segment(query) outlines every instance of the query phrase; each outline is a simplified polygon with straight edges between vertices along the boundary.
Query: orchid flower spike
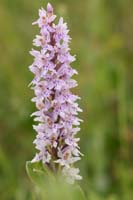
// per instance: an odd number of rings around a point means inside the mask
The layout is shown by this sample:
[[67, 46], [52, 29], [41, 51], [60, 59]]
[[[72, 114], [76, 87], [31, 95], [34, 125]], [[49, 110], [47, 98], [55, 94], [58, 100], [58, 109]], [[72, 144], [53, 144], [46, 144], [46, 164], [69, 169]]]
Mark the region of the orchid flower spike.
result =
[[39, 19], [32, 24], [37, 24], [40, 29], [40, 34], [36, 36], [33, 41], [33, 45], [40, 49], [37, 50], [33, 49], [29, 52], [34, 58], [33, 64], [29, 67], [30, 71], [35, 75], [31, 83], [31, 87], [34, 91], [35, 97], [31, 99], [36, 104], [37, 111], [33, 113], [34, 119], [38, 124], [32, 126], [37, 133], [36, 138], [33, 143], [34, 143], [37, 150], [36, 154], [32, 161], [33, 162], [37, 162], [41, 161], [47, 167], [55, 173], [60, 169], [63, 175], [69, 183], [73, 183], [76, 179], [79, 180], [83, 178], [79, 174], [79, 169], [74, 167], [74, 163], [80, 159], [81, 155], [79, 148], [78, 143], [80, 139], [75, 136], [80, 130], [79, 125], [82, 120], [78, 118], [78, 112], [82, 112], [78, 105], [76, 101], [80, 98], [72, 93], [71, 88], [77, 87], [77, 82], [71, 77], [78, 72], [71, 67], [71, 63], [75, 60], [75, 56], [70, 55], [70, 51], [69, 44], [71, 39], [68, 33], [67, 23], [64, 23], [63, 18], [60, 18], [58, 24], [54, 23], [56, 16], [53, 12], [53, 6], [49, 3], [47, 4], [47, 8], [45, 11], [43, 8], [39, 9]]

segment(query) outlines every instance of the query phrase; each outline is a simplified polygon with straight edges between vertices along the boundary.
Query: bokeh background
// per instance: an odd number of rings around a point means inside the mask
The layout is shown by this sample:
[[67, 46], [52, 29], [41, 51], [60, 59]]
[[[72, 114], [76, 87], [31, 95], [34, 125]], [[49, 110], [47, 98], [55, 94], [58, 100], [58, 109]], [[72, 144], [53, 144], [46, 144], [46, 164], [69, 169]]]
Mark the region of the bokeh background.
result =
[[[132, 94], [133, 83], [133, 0], [51, 0], [52, 3], [58, 16], [62, 15], [67, 22], [70, 30], [70, 34], [73, 39], [71, 44], [72, 52], [77, 55], [77, 61], [72, 66], [79, 71], [79, 75], [74, 77], [80, 85], [75, 89], [75, 93], [82, 97], [80, 104], [84, 111], [81, 117], [84, 121], [81, 126], [81, 130], [80, 135], [81, 139], [80, 146], [84, 156], [78, 164], [84, 179], [81, 183], [81, 186], [88, 195], [90, 200], [131, 200], [133, 197], [133, 129], [133, 92]], [[46, 6], [47, 0], [0, 0], [0, 200], [30, 200], [34, 195], [33, 186], [27, 176], [25, 169], [25, 162], [33, 158], [35, 151], [34, 147], [32, 143], [35, 137], [35, 133], [32, 129], [32, 120], [29, 115], [36, 109], [30, 100], [33, 96], [33, 92], [27, 87], [32, 79], [32, 74], [28, 71], [28, 66], [32, 63], [32, 59], [28, 52], [32, 47], [32, 40], [39, 30], [30, 24], [38, 18], [38, 9], [42, 6]]]

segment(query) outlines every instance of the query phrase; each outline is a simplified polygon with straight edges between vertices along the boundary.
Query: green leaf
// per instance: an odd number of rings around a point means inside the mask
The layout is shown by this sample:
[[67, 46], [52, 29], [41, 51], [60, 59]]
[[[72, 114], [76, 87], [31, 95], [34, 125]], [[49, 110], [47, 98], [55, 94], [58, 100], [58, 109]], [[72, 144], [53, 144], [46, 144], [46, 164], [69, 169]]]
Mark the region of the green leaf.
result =
[[34, 163], [30, 162], [32, 161], [27, 161], [26, 164], [26, 170], [28, 175], [32, 182], [36, 184], [40, 183], [41, 179], [45, 177], [45, 173], [42, 167], [42, 164], [40, 162]]
[[75, 199], [78, 200], [86, 200], [85, 194], [84, 193], [81, 187], [77, 184], [78, 185], [75, 185], [74, 189], [75, 195]]
[[80, 186], [76, 184], [77, 185], [70, 185], [65, 182], [63, 178], [63, 177], [58, 174], [56, 174], [54, 175], [46, 166], [42, 164], [42, 162], [33, 163], [29, 161], [27, 161], [26, 164], [26, 170], [28, 175], [31, 180], [37, 187], [37, 197], [38, 195], [40, 199], [52, 200], [55, 196], [55, 199], [61, 199], [63, 198], [65, 200], [69, 199], [70, 200], [85, 200], [85, 196]]

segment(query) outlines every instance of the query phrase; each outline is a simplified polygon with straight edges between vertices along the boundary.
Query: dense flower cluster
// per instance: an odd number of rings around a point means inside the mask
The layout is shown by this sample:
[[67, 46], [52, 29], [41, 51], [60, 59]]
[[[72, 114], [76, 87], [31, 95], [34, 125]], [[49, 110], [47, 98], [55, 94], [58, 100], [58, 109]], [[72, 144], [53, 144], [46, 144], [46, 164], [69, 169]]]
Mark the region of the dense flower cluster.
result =
[[69, 46], [70, 38], [68, 34], [67, 24], [63, 22], [63, 18], [60, 18], [58, 23], [59, 24], [55, 25], [54, 21], [56, 17], [53, 13], [53, 8], [49, 2], [45, 11], [42, 7], [39, 11], [39, 19], [33, 23], [38, 25], [40, 29], [40, 35], [36, 35], [36, 37], [33, 41], [33, 43], [36, 47], [40, 47], [40, 50], [36, 50], [32, 49], [31, 54], [34, 58], [33, 64], [29, 67], [30, 71], [34, 74], [34, 78], [31, 83], [35, 96], [32, 100], [36, 105], [38, 111], [35, 112], [31, 115], [36, 117], [33, 119], [39, 123], [33, 127], [37, 133], [36, 140], [35, 138], [34, 143], [38, 152], [32, 161], [33, 162], [37, 162], [41, 160], [46, 166], [50, 169], [55, 172], [60, 169], [69, 182], [73, 183], [75, 179], [81, 179], [81, 175], [78, 175], [79, 169], [73, 167], [73, 163], [80, 159], [80, 153], [78, 144], [79, 138], [74, 137], [80, 129], [78, 126], [82, 120], [77, 117], [78, 112], [82, 111], [78, 106], [76, 100], [80, 98], [74, 94], [69, 90], [77, 86], [77, 82], [71, 78], [75, 74], [78, 72], [69, 65], [75, 60], [75, 56], [70, 55], [70, 50]]

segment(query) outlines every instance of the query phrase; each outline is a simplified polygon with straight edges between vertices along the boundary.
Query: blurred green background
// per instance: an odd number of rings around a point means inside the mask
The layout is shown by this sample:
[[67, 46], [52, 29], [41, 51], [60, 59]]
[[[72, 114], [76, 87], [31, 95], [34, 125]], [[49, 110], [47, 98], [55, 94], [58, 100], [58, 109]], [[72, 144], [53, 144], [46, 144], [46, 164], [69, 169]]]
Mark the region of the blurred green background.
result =
[[[90, 200], [131, 200], [133, 197], [133, 128], [132, 124], [133, 114], [133, 94], [131, 89], [133, 85], [132, 79], [133, 75], [133, 0], [51, 0], [52, 3], [58, 16], [62, 15], [67, 22], [70, 29], [70, 34], [73, 39], [71, 44], [72, 52], [77, 55], [77, 61], [72, 66], [79, 71], [79, 75], [75, 77], [80, 85], [75, 89], [75, 93], [82, 97], [80, 104], [84, 111], [81, 117], [84, 121], [80, 134], [81, 139], [80, 146], [84, 156], [78, 165], [80, 167], [83, 178], [81, 185]], [[34, 194], [34, 189], [25, 171], [25, 162], [33, 158], [35, 151], [34, 147], [32, 143], [35, 137], [35, 133], [32, 129], [32, 120], [29, 115], [36, 109], [30, 99], [34, 96], [28, 85], [32, 78], [32, 74], [29, 72], [28, 67], [32, 62], [32, 58], [28, 52], [32, 47], [32, 41], [34, 37], [39, 31], [36, 27], [32, 27], [31, 23], [38, 18], [38, 10], [41, 6], [45, 7], [48, 1], [42, 0], [0, 0], [0, 101], [0, 200], [30, 200]]]

